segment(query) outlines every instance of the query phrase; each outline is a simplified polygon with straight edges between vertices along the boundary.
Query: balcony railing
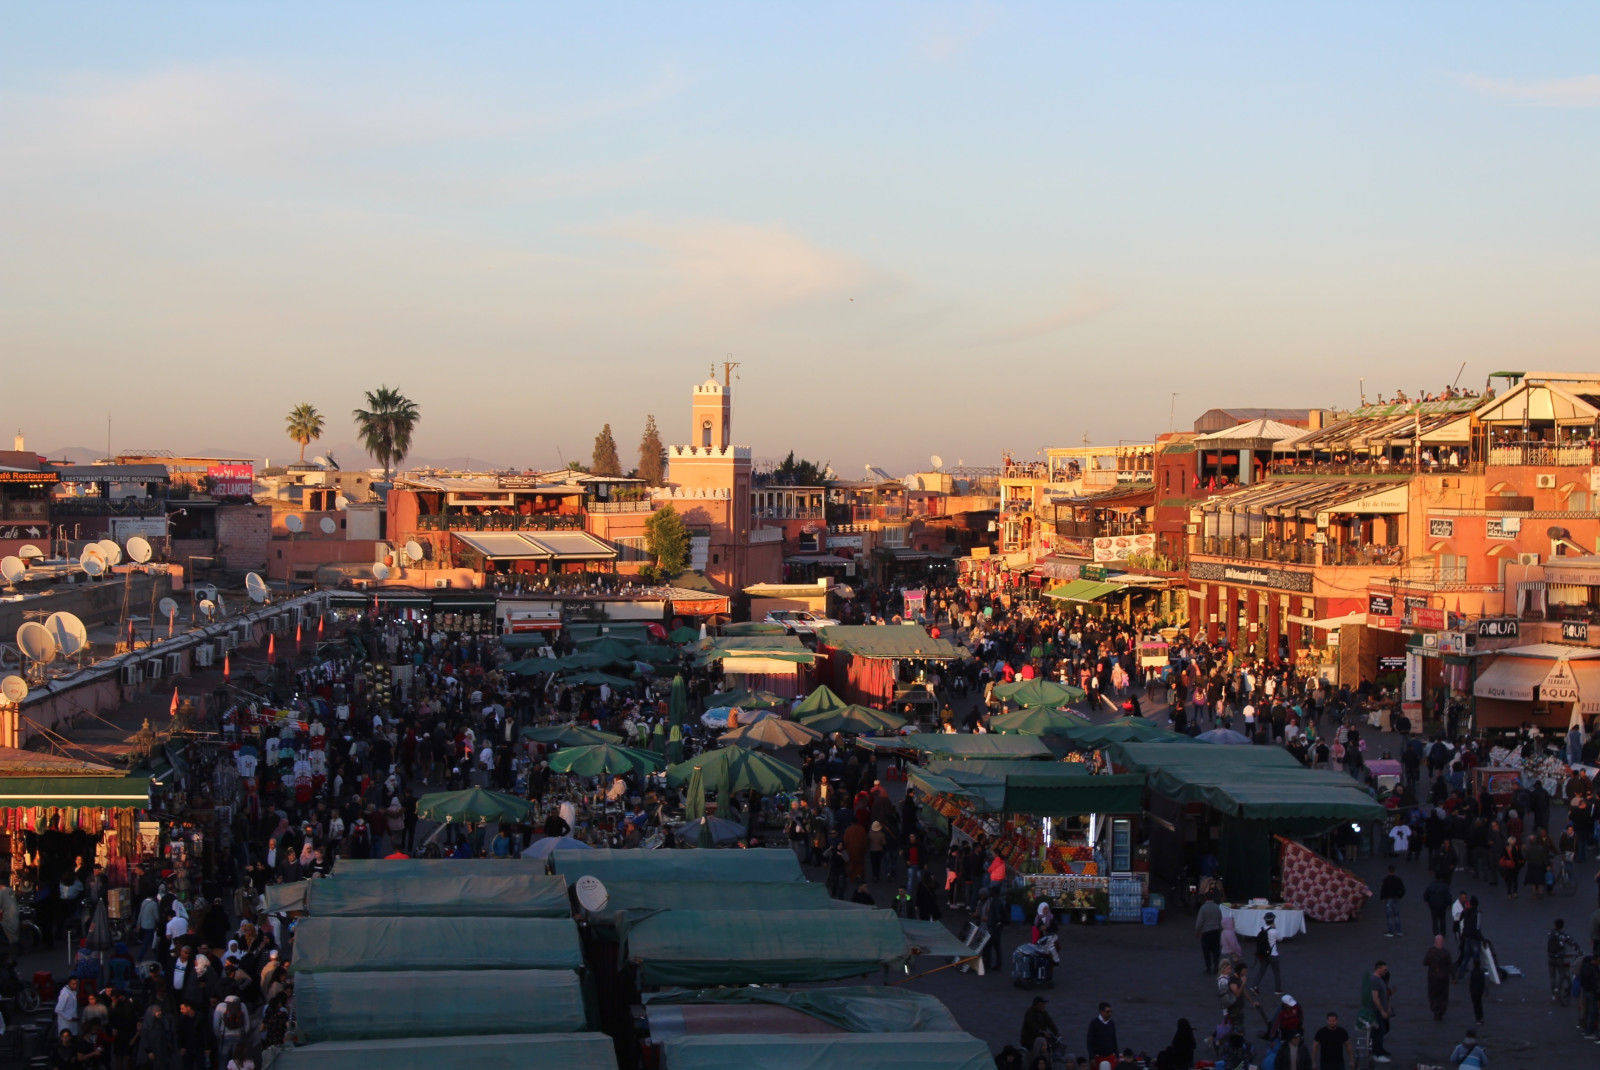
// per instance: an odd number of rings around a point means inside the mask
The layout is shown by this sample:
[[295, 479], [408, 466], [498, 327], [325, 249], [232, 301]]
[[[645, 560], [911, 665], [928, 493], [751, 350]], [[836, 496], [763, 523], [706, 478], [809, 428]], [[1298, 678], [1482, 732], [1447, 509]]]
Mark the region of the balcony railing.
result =
[[84, 516], [162, 516], [167, 504], [163, 498], [118, 498], [106, 499], [98, 497], [68, 497], [54, 499], [49, 506], [50, 514], [55, 517]]
[[1141, 521], [1098, 522], [1094, 521], [1055, 521], [1054, 526], [1057, 536], [1080, 538], [1089, 538], [1146, 534], [1151, 530], [1150, 525]]
[[1374, 461], [1359, 461], [1342, 463], [1282, 460], [1272, 462], [1269, 469], [1274, 475], [1287, 476], [1391, 475], [1395, 476], [1412, 475], [1420, 471], [1425, 474], [1482, 473], [1482, 463], [1472, 463], [1463, 459], [1454, 464], [1442, 459], [1431, 464], [1425, 459], [1419, 470], [1408, 460], [1385, 464]]
[[621, 514], [654, 512], [656, 506], [649, 498], [640, 500], [614, 501], [593, 501], [586, 503], [585, 507], [588, 512], [596, 514]]
[[1327, 565], [1376, 567], [1402, 565], [1405, 560], [1405, 548], [1398, 546], [1368, 545], [1352, 543], [1345, 544], [1329, 543], [1323, 547], [1323, 563]]
[[825, 518], [825, 511], [822, 507], [812, 508], [796, 508], [788, 509], [780, 507], [765, 507], [753, 509], [752, 514], [754, 518], [765, 519], [821, 520]]
[[460, 514], [433, 514], [418, 516], [418, 530], [429, 531], [461, 530], [466, 531], [538, 531], [583, 529], [581, 516], [569, 514], [539, 514], [527, 516], [510, 514], [466, 515]]
[[1317, 565], [1316, 548], [1313, 544], [1262, 539], [1254, 540], [1244, 536], [1221, 537], [1215, 536], [1192, 536], [1190, 540], [1190, 553], [1283, 563], [1309, 565]]
[[1489, 448], [1489, 464], [1499, 466], [1535, 466], [1580, 467], [1600, 465], [1600, 444], [1589, 442], [1563, 444], [1535, 441], [1519, 442], [1498, 442]]
[[15, 522], [43, 522], [48, 520], [50, 515], [50, 502], [44, 499], [19, 499], [17, 500], [0, 500], [0, 519]]

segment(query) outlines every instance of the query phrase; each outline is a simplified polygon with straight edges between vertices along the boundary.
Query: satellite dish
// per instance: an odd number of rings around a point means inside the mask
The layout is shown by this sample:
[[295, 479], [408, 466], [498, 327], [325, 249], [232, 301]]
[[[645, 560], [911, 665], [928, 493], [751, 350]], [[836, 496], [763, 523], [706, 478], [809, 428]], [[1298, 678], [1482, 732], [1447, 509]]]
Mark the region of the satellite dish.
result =
[[95, 577], [104, 573], [106, 569], [105, 560], [96, 552], [86, 549], [80, 557], [79, 562], [81, 568], [88, 576]]
[[579, 905], [591, 913], [601, 911], [607, 906], [609, 899], [607, 890], [599, 879], [591, 875], [586, 875], [579, 878], [576, 884], [576, 895]]
[[170, 620], [175, 617], [178, 607], [178, 603], [170, 597], [163, 597], [158, 604], [158, 609], [162, 616], [166, 617]]
[[216, 607], [214, 602], [209, 599], [202, 599], [199, 604], [202, 611], [209, 620], [212, 616]]
[[330, 462], [326, 457], [319, 455], [313, 458], [313, 463], [320, 467], [325, 469], [330, 467]]
[[373, 572], [374, 578], [381, 581], [386, 580], [391, 576], [391, 568], [386, 564], [380, 562], [373, 565]]
[[87, 630], [80, 618], [69, 612], [62, 611], [51, 614], [44, 622], [44, 626], [51, 635], [62, 656], [71, 657], [83, 650], [88, 644]]
[[26, 682], [22, 677], [11, 675], [0, 681], [0, 693], [10, 704], [19, 705], [26, 698], [30, 690]]
[[336, 509], [343, 511], [349, 506], [349, 499], [342, 494], [337, 494], [335, 501]]
[[16, 638], [16, 644], [26, 658], [43, 665], [53, 660], [57, 652], [57, 644], [50, 631], [41, 623], [29, 621], [19, 627]]
[[43, 553], [37, 546], [30, 544], [26, 544], [19, 549], [18, 555], [22, 560], [40, 559], [44, 557]]
[[292, 533], [300, 533], [304, 527], [303, 520], [297, 515], [290, 514], [285, 520], [285, 527]]
[[943, 464], [942, 458], [939, 455], [935, 454], [929, 458], [935, 471], [942, 468]]
[[141, 536], [131, 536], [126, 543], [126, 552], [129, 559], [135, 563], [142, 564], [149, 562], [153, 555], [153, 548], [147, 539]]
[[319, 522], [319, 526], [322, 532], [329, 535], [333, 534], [337, 529], [337, 524], [332, 518], [326, 517], [322, 517]]
[[259, 574], [252, 572], [247, 575], [245, 583], [247, 594], [253, 602], [260, 604], [265, 602], [268, 594], [267, 584]]
[[96, 541], [92, 546], [104, 560], [108, 567], [117, 565], [121, 562], [123, 556], [121, 547], [114, 541], [109, 539]]
[[424, 556], [424, 550], [422, 546], [414, 540], [409, 540], [404, 547], [404, 552], [407, 559], [413, 562], [421, 561]]
[[20, 557], [9, 555], [0, 560], [0, 574], [8, 583], [15, 584], [26, 574], [26, 565]]

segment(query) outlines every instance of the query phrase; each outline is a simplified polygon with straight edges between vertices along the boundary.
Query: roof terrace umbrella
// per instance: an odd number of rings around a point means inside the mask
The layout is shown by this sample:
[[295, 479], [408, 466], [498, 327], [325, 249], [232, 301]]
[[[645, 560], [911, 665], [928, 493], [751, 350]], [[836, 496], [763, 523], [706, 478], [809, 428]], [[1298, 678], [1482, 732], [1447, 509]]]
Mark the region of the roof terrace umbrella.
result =
[[809, 715], [800, 719], [800, 724], [822, 733], [843, 732], [849, 734], [862, 734], [868, 732], [896, 732], [908, 722], [899, 715], [852, 704], [839, 709]]
[[762, 717], [750, 724], [744, 724], [721, 735], [718, 740], [723, 743], [734, 743], [745, 746], [768, 746], [779, 747], [813, 742], [821, 738], [821, 733], [809, 727], [777, 717]]
[[527, 726], [521, 731], [522, 738], [530, 741], [563, 746], [585, 746], [599, 744], [622, 744], [622, 737], [614, 734], [603, 732], [578, 724]]
[[1017, 711], [992, 718], [989, 722], [989, 729], [996, 732], [1026, 734], [1039, 736], [1065, 734], [1074, 728], [1088, 727], [1092, 722], [1078, 714], [1047, 707], [1028, 707]]
[[549, 857], [551, 853], [557, 850], [592, 850], [592, 845], [568, 836], [544, 836], [532, 843], [522, 851], [521, 857], [525, 858], [544, 859]]
[[456, 822], [478, 824], [506, 821], [519, 821], [532, 817], [533, 803], [515, 796], [479, 788], [473, 788], [460, 791], [431, 793], [418, 800], [417, 813], [419, 817], [444, 823]]
[[610, 774], [626, 775], [632, 773], [642, 774], [659, 770], [665, 766], [662, 756], [644, 750], [611, 744], [597, 744], [562, 749], [551, 757], [549, 763], [552, 771], [587, 776], [598, 776]]
[[736, 688], [708, 697], [705, 704], [708, 709], [727, 706], [748, 709], [775, 709], [787, 706], [790, 700], [769, 691]]
[[993, 690], [994, 696], [1003, 700], [1013, 702], [1024, 707], [1058, 707], [1084, 698], [1086, 693], [1080, 688], [1043, 679], [1034, 679], [996, 685]]

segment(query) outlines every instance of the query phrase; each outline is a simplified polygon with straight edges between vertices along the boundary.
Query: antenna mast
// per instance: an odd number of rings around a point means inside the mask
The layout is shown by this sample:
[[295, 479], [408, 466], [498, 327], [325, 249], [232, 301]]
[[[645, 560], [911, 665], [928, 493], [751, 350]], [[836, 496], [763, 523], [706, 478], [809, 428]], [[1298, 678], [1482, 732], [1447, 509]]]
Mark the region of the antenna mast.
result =
[[724, 361], [723, 364], [725, 372], [725, 380], [724, 382], [725, 390], [731, 389], [732, 370], [740, 366], [740, 362], [730, 361]]

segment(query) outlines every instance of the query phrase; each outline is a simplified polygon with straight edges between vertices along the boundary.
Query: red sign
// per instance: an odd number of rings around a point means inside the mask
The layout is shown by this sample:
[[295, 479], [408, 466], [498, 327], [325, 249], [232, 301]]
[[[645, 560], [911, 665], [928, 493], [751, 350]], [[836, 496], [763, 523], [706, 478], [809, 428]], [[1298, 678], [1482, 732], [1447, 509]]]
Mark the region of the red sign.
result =
[[254, 477], [253, 464], [224, 464], [208, 466], [207, 476], [211, 483], [212, 494], [217, 497], [252, 497], [254, 487]]
[[1412, 624], [1417, 627], [1442, 630], [1446, 627], [1446, 612], [1443, 608], [1421, 607], [1415, 607], [1410, 610]]
[[1399, 630], [1402, 623], [1400, 617], [1389, 615], [1369, 615], [1367, 620], [1368, 626], [1379, 629], [1392, 630]]

